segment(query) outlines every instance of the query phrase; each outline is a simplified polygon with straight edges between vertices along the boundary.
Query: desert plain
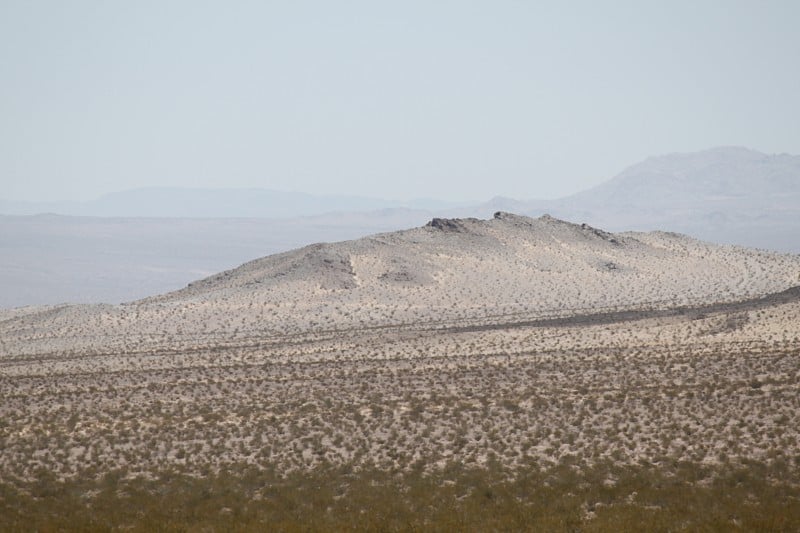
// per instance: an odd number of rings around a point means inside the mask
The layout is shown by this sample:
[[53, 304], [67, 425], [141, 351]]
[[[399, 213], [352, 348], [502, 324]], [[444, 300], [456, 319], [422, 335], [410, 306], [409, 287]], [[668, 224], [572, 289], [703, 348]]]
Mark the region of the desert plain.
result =
[[500, 212], [491, 219], [434, 219], [423, 227], [331, 244], [319, 244], [256, 260], [196, 282], [179, 291], [119, 305], [66, 305], [0, 310], [0, 530], [489, 530], [615, 531], [620, 530], [800, 530], [800, 256], [702, 242], [672, 232], [614, 233], [545, 216], [536, 219]]

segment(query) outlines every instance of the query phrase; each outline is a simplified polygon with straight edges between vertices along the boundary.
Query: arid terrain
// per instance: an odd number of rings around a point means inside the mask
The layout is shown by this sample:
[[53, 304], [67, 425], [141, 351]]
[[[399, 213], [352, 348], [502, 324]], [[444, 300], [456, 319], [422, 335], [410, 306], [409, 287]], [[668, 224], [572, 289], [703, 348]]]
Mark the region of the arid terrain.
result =
[[499, 212], [491, 219], [434, 219], [424, 227], [332, 244], [320, 244], [260, 259], [189, 285], [180, 291], [121, 305], [71, 305], [0, 310], [0, 529], [115, 528], [222, 528], [233, 523], [244, 529], [482, 529], [617, 530], [621, 529], [798, 530], [800, 515], [800, 256], [709, 244], [671, 233], [612, 233], [546, 216], [535, 219]]

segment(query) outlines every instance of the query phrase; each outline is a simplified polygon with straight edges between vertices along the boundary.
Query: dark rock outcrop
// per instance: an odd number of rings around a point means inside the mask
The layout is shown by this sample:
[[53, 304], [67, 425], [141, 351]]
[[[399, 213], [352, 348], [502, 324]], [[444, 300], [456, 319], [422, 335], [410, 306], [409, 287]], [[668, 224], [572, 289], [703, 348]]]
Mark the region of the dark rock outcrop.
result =
[[466, 232], [467, 229], [463, 222], [459, 219], [434, 218], [425, 225], [429, 227], [443, 231], [450, 232]]

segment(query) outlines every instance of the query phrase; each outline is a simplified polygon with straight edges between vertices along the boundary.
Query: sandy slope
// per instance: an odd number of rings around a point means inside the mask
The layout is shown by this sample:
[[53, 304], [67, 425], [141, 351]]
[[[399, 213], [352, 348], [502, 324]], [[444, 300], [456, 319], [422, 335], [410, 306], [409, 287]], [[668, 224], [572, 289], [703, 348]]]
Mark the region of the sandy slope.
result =
[[210, 338], [223, 339], [418, 322], [440, 323], [501, 320], [508, 316], [529, 317], [559, 315], [603, 309], [633, 309], [729, 301], [780, 291], [800, 283], [800, 257], [705, 243], [680, 235], [660, 232], [611, 234], [588, 226], [572, 224], [546, 216], [535, 219], [498, 212], [493, 219], [435, 219], [424, 227], [331, 244], [319, 244], [256, 260], [189, 285], [184, 290], [119, 306], [65, 306], [0, 312], [0, 354], [115, 349], [160, 345], [165, 342], [192, 344]]

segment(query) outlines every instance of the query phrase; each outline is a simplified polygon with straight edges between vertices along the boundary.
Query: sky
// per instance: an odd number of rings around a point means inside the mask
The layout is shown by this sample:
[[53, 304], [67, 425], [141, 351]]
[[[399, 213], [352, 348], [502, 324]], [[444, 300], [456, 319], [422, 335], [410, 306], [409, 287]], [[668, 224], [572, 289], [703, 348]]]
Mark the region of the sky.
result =
[[481, 201], [498, 195], [522, 199], [559, 197], [596, 185], [648, 156], [728, 145], [746, 146], [768, 153], [800, 153], [800, 1], [508, 1], [211, 1], [0, 0], [0, 199], [35, 201], [87, 200], [109, 192], [142, 187], [255, 187], [322, 194], [343, 193], [403, 200], [422, 197], [453, 201]]

